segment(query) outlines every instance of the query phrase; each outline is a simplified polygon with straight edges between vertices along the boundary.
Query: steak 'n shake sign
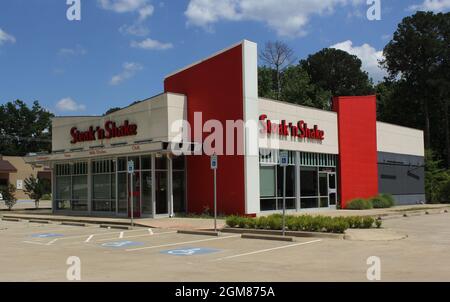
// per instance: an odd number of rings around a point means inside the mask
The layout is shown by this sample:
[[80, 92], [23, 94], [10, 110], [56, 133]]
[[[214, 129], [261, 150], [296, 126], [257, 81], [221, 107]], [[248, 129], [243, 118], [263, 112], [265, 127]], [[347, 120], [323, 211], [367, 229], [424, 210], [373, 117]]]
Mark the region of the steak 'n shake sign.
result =
[[130, 124], [127, 119], [122, 125], [117, 126], [115, 122], [109, 121], [106, 122], [103, 128], [99, 126], [95, 127], [91, 125], [88, 130], [82, 131], [78, 130], [78, 128], [74, 127], [70, 130], [70, 134], [72, 138], [71, 144], [76, 144], [82, 142], [87, 142], [106, 139], [107, 140], [115, 138], [131, 136], [136, 136], [138, 126], [135, 124]]
[[286, 122], [286, 120], [282, 120], [280, 124], [275, 123], [268, 119], [267, 115], [264, 114], [259, 117], [260, 122], [263, 126], [261, 130], [262, 134], [274, 135], [278, 135], [282, 137], [290, 137], [302, 139], [306, 139], [322, 141], [325, 139], [325, 131], [319, 129], [318, 125], [314, 125], [311, 129], [303, 120], [299, 121], [295, 124], [291, 122]]

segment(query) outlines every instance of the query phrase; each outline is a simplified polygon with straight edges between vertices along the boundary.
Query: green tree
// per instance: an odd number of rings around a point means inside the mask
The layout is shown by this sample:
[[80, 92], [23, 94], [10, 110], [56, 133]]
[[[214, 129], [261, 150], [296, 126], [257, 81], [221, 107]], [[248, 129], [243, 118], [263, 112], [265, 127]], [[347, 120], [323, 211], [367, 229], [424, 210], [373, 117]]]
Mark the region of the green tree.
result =
[[292, 65], [295, 60], [294, 57], [294, 52], [286, 43], [279, 41], [273, 42], [267, 42], [264, 49], [260, 53], [260, 58], [267, 68], [268, 67], [275, 71], [275, 76], [276, 98], [274, 99], [280, 100], [282, 92], [282, 85], [283, 87], [282, 78], [282, 74], [288, 67]]
[[25, 189], [24, 191], [29, 197], [30, 198], [34, 200], [36, 208], [39, 208], [39, 204], [45, 192], [45, 189], [44, 184], [40, 179], [33, 176], [30, 177], [26, 179], [25, 178], [24, 185]]
[[23, 101], [17, 100], [14, 102], [9, 102], [0, 106], [0, 154], [11, 156], [23, 156], [31, 152], [47, 152], [51, 151], [51, 119], [54, 115], [41, 107], [37, 101], [29, 108]]
[[444, 14], [434, 14], [430, 12], [418, 12], [414, 15], [404, 18], [398, 27], [392, 39], [384, 49], [385, 60], [382, 64], [387, 70], [392, 80], [397, 79], [403, 82], [412, 97], [408, 100], [417, 105], [416, 112], [423, 111], [422, 120], [416, 123], [425, 129], [425, 144], [427, 148], [441, 150], [441, 157], [445, 158], [448, 166], [450, 162], [450, 138], [448, 122], [449, 116], [448, 109], [450, 93], [449, 88], [450, 33], [450, 13]]
[[112, 108], [111, 108], [104, 113], [104, 117], [105, 116], [118, 111], [122, 109], [123, 108], [118, 107], [114, 107]]
[[283, 85], [282, 89], [281, 100], [288, 102], [320, 109], [330, 109], [330, 101], [332, 96], [330, 91], [326, 91], [311, 83], [311, 80], [307, 72], [299, 66], [291, 66], [283, 72]]
[[449, 192], [450, 176], [450, 171], [445, 169], [441, 168], [441, 161], [437, 159], [433, 151], [427, 149], [426, 153], [425, 172], [425, 188], [426, 192], [427, 202], [432, 203], [446, 202], [450, 202], [448, 192]]
[[[282, 101], [307, 106], [314, 107], [320, 109], [330, 109], [331, 92], [322, 89], [312, 84], [309, 76], [306, 71], [297, 65], [298, 66], [290, 66], [281, 73], [281, 94], [279, 98]], [[259, 93], [260, 97], [272, 99], [277, 99], [277, 79], [275, 70], [267, 67], [260, 67], [258, 76], [259, 78]]]
[[366, 95], [374, 93], [373, 86], [369, 78], [368, 74], [361, 69], [362, 63], [359, 58], [344, 51], [330, 48], [326, 48], [308, 57], [307, 59], [300, 61], [300, 65], [309, 75], [312, 83], [320, 88], [324, 91], [330, 91], [333, 96], [345, 96]]
[[8, 186], [1, 191], [5, 205], [8, 209], [10, 212], [16, 203], [17, 201], [17, 200], [15, 196], [16, 189], [14, 185], [10, 184]]
[[259, 96], [262, 97], [272, 99], [276, 99], [277, 97], [277, 92], [276, 94], [277, 89], [276, 84], [276, 72], [274, 69], [267, 67], [263, 66], [258, 68], [258, 76]]

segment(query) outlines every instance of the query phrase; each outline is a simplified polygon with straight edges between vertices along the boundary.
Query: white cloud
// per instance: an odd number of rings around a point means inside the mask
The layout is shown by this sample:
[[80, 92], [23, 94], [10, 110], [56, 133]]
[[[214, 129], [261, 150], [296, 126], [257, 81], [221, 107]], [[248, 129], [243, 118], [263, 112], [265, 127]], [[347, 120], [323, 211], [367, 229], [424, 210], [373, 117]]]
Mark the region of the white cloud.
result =
[[7, 33], [3, 30], [0, 27], [0, 46], [6, 43], [10, 43], [14, 44], [16, 41], [15, 37]]
[[443, 12], [450, 9], [450, 0], [423, 0], [423, 4], [420, 4], [412, 5], [408, 8], [413, 11], [432, 11], [437, 13], [438, 12]]
[[147, 36], [150, 32], [149, 28], [141, 23], [139, 22], [135, 22], [134, 24], [130, 25], [124, 25], [119, 28], [119, 32], [125, 35], [142, 36]]
[[127, 62], [123, 64], [123, 70], [118, 74], [112, 77], [111, 81], [110, 79], [110, 84], [114, 86], [119, 84], [128, 79], [132, 78], [135, 74], [143, 69], [143, 66], [137, 63], [131, 62]]
[[306, 34], [306, 27], [311, 17], [315, 15], [321, 15], [332, 14], [337, 7], [350, 6], [355, 7], [367, 1], [363, 0], [259, 0], [191, 0], [185, 13], [188, 25], [198, 26], [210, 30], [213, 24], [220, 21], [254, 21], [263, 22], [276, 31], [278, 35], [291, 37], [296, 36], [301, 36]]
[[61, 48], [58, 53], [61, 56], [81, 56], [87, 54], [87, 51], [80, 45], [76, 45], [76, 47], [72, 48]]
[[58, 111], [63, 112], [71, 112], [84, 111], [86, 110], [86, 106], [81, 104], [79, 104], [71, 98], [69, 97], [65, 98], [64, 98], [57, 102], [56, 107]]
[[131, 47], [136, 48], [138, 48], [148, 50], [165, 50], [173, 48], [173, 44], [171, 43], [165, 43], [155, 40], [148, 38], [140, 42], [134, 41], [131, 42]]
[[384, 59], [383, 52], [381, 51], [377, 51], [375, 48], [368, 44], [364, 44], [360, 46], [353, 46], [353, 42], [349, 40], [330, 46], [330, 48], [340, 49], [358, 57], [362, 62], [362, 68], [369, 73], [369, 75], [376, 83], [382, 81], [385, 75], [387, 75], [386, 71], [379, 66], [379, 62]]
[[101, 8], [113, 11], [117, 13], [138, 13], [138, 18], [134, 21], [132, 25], [124, 25], [119, 28], [119, 31], [123, 34], [138, 36], [145, 36], [149, 34], [149, 28], [143, 24], [146, 19], [153, 15], [154, 11], [154, 6], [149, 3], [149, 0], [97, 0]]
[[154, 11], [154, 7], [150, 4], [149, 5], [149, 0], [97, 0], [100, 6], [104, 9], [113, 11], [117, 13], [131, 13], [138, 12], [140, 20], [144, 20], [148, 17], [152, 15]]

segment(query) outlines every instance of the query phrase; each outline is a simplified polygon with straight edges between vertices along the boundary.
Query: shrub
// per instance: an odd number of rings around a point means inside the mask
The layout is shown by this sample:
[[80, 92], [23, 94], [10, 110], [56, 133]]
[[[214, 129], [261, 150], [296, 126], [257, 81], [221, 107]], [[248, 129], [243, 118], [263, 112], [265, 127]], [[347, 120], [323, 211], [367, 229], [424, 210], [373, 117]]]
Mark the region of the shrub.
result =
[[256, 219], [256, 228], [261, 229], [266, 229], [268, 225], [267, 221], [267, 217], [260, 217]]
[[372, 227], [375, 221], [375, 219], [371, 217], [363, 217], [362, 220], [362, 228], [368, 229]]
[[3, 201], [4, 201], [6, 207], [11, 211], [15, 204], [16, 204], [17, 200], [15, 196], [16, 189], [14, 185], [10, 184], [8, 186], [1, 191], [3, 197]]
[[354, 199], [347, 204], [346, 209], [353, 210], [359, 210], [372, 209], [373, 207], [372, 203], [368, 200], [364, 199]]
[[357, 216], [352, 216], [354, 217], [346, 217], [346, 219], [349, 225], [349, 228], [355, 228], [353, 229], [360, 228], [361, 228], [362, 224], [362, 222], [361, 217]]
[[47, 201], [52, 200], [52, 195], [50, 194], [45, 194], [42, 196], [42, 200], [46, 200]]
[[341, 219], [337, 218], [332, 220], [330, 227], [327, 231], [333, 233], [343, 233], [349, 228], [349, 224], [345, 219]]
[[[294, 231], [320, 232], [335, 233], [343, 233], [349, 228], [370, 228], [374, 226], [374, 222], [377, 227], [381, 227], [381, 223], [371, 217], [363, 217], [359, 216], [353, 217], [340, 217], [318, 216], [305, 215], [299, 216], [290, 216], [286, 216], [286, 226], [289, 230]], [[266, 217], [252, 218], [233, 216], [227, 217], [226, 222], [229, 227], [234, 227], [254, 229], [255, 228], [259, 229], [282, 230], [282, 215], [275, 214]]]
[[238, 221], [238, 224], [239, 228], [246, 228], [247, 226], [247, 218], [243, 217], [240, 217]]
[[387, 208], [393, 207], [395, 205], [395, 201], [394, 197], [390, 194], [380, 194], [379, 196], [384, 199], [386, 207]]
[[382, 220], [381, 219], [377, 219], [375, 222], [375, 224], [378, 229], [381, 228], [382, 224]]
[[237, 215], [233, 215], [226, 218], [226, 223], [229, 227], [233, 228], [237, 226], [238, 226], [240, 218], [241, 217], [235, 216]]
[[272, 230], [281, 230], [282, 228], [282, 217], [280, 214], [279, 217], [276, 215], [270, 215], [267, 220], [268, 228]]

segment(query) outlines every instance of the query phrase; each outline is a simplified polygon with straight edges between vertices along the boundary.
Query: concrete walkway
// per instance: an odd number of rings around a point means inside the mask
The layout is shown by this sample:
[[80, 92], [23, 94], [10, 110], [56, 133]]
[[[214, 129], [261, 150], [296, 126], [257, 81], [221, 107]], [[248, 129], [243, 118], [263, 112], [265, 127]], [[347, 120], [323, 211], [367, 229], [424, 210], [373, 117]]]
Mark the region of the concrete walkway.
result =
[[411, 216], [422, 215], [426, 212], [430, 214], [437, 214], [442, 212], [446, 210], [450, 212], [450, 204], [426, 204], [422, 205], [414, 205], [396, 206], [392, 208], [386, 209], [355, 210], [331, 210], [327, 209], [323, 210], [307, 210], [288, 214], [297, 216], [306, 214], [313, 215], [320, 215], [336, 217], [349, 216], [366, 216], [381, 217], [386, 219], [393, 218], [403, 217], [404, 214]]
[[[122, 218], [83, 217], [73, 216], [52, 215], [38, 214], [18, 213], [5, 211], [6, 212], [0, 212], [2, 217], [9, 218], [15, 218], [27, 220], [44, 220], [60, 222], [73, 222], [91, 224], [127, 225], [127, 226], [131, 224], [130, 219]], [[214, 219], [177, 218], [159, 218], [157, 219], [145, 218], [134, 220], [135, 225], [145, 227], [169, 229], [186, 230], [199, 230], [214, 229]], [[219, 229], [225, 227], [225, 220], [218, 218], [217, 225]]]
[[[382, 217], [383, 220], [403, 217], [405, 214], [409, 216], [415, 216], [429, 214], [438, 214], [446, 211], [450, 212], [450, 205], [437, 204], [439, 205], [423, 205], [401, 206], [388, 209], [378, 209], [357, 211], [345, 210], [320, 210], [304, 211], [297, 213], [291, 215], [323, 215], [336, 217], [339, 216], [365, 216]], [[28, 220], [33, 219], [63, 222], [75, 222], [91, 224], [130, 225], [130, 219], [118, 218], [85, 217], [54, 215], [48, 210], [44, 210], [41, 212], [20, 210], [18, 211], [0, 211], [0, 215], [4, 217], [17, 218]], [[146, 218], [141, 219], [134, 219], [137, 226], [168, 229], [191, 230], [205, 230], [214, 228], [214, 219], [186, 218], [160, 218], [156, 219]], [[367, 238], [376, 238], [377, 234], [369, 234], [366, 236], [360, 232], [359, 234], [351, 233], [349, 238], [357, 238], [354, 240], [359, 240], [360, 236]], [[218, 229], [225, 227], [225, 220], [219, 218], [218, 223]], [[393, 234], [385, 234], [381, 237], [391, 238]], [[379, 231], [380, 235], [384, 232]]]

